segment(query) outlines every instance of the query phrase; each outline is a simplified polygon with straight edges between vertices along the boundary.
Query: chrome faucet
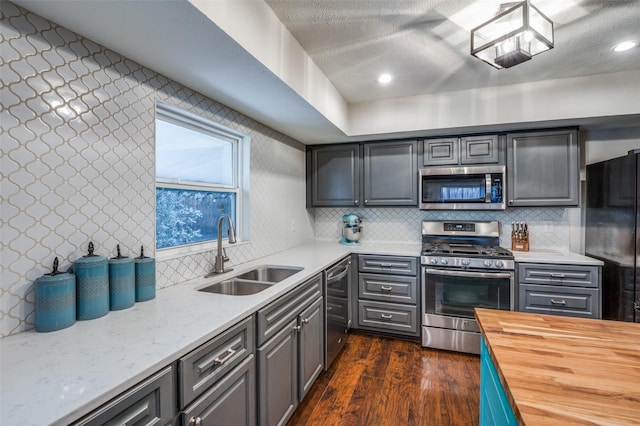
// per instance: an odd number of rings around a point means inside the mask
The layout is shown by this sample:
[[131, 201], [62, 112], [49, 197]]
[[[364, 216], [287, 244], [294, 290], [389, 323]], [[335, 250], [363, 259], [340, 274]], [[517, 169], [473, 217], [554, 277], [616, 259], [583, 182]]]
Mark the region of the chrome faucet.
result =
[[229, 230], [228, 235], [228, 241], [230, 245], [236, 243], [236, 239], [232, 220], [229, 215], [224, 215], [219, 218], [218, 225], [217, 251], [217, 255], [215, 257], [215, 264], [214, 271], [206, 276], [208, 277], [214, 274], [219, 274], [231, 271], [233, 269], [224, 269], [224, 263], [230, 260], [229, 259], [226, 254], [226, 250], [222, 248], [222, 224], [225, 217], [227, 218]]

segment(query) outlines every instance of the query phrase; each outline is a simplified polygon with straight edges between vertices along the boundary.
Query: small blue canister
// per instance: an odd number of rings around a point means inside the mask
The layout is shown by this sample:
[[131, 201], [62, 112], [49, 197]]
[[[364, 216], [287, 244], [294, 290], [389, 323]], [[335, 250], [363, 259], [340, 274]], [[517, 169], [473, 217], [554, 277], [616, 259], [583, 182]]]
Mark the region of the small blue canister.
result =
[[135, 304], [135, 267], [133, 259], [122, 255], [121, 254], [119, 245], [117, 245], [117, 256], [109, 259], [109, 288], [110, 308], [112, 311], [125, 309], [131, 307]]
[[35, 327], [37, 332], [47, 332], [54, 331], [66, 328], [74, 324], [76, 319], [76, 276], [72, 273], [62, 273], [58, 271], [58, 258], [56, 257], [53, 264], [53, 271], [35, 280]]
[[94, 244], [90, 242], [88, 248], [88, 254], [74, 262], [73, 270], [77, 277], [77, 320], [88, 320], [98, 318], [106, 315], [109, 311], [109, 289], [108, 262], [107, 258], [94, 254]]
[[155, 259], [144, 256], [144, 250], [141, 245], [140, 256], [135, 258], [135, 301], [138, 302], [147, 301], [155, 298], [156, 292]]

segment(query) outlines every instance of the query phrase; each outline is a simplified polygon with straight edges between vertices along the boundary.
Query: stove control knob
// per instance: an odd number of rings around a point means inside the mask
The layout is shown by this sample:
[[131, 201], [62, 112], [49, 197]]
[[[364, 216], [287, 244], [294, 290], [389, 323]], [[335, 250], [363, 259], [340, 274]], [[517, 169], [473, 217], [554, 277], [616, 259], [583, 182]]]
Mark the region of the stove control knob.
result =
[[497, 260], [495, 264], [496, 267], [499, 268], [503, 268], [504, 266], [504, 262], [501, 260]]
[[492, 265], [492, 261], [490, 260], [485, 260], [483, 263], [485, 267], [491, 267]]
[[441, 264], [446, 265], [449, 263], [447, 258], [441, 258], [440, 261]]
[[461, 262], [462, 265], [465, 266], [469, 266], [470, 264], [470, 260], [468, 259], [462, 259]]
[[434, 264], [438, 264], [438, 259], [436, 257], [432, 257], [431, 259], [430, 257], [430, 263], [436, 265]]

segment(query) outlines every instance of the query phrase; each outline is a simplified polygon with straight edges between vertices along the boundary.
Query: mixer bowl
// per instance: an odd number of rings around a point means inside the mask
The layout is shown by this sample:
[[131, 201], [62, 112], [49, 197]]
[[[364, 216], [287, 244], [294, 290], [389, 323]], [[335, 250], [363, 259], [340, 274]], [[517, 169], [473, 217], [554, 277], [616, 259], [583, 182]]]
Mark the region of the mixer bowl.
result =
[[358, 227], [346, 227], [344, 228], [343, 229], [343, 235], [348, 241], [355, 242], [359, 241], [361, 237], [361, 233]]

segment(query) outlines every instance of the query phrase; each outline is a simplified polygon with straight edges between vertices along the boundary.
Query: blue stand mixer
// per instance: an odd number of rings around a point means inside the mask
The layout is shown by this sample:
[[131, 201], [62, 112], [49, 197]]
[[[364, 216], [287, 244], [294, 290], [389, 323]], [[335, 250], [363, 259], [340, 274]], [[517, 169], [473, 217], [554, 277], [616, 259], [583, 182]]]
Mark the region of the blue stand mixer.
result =
[[362, 224], [362, 220], [358, 216], [354, 214], [345, 214], [342, 218], [343, 223], [342, 236], [340, 243], [344, 245], [357, 246], [361, 244], [359, 241], [361, 237]]

